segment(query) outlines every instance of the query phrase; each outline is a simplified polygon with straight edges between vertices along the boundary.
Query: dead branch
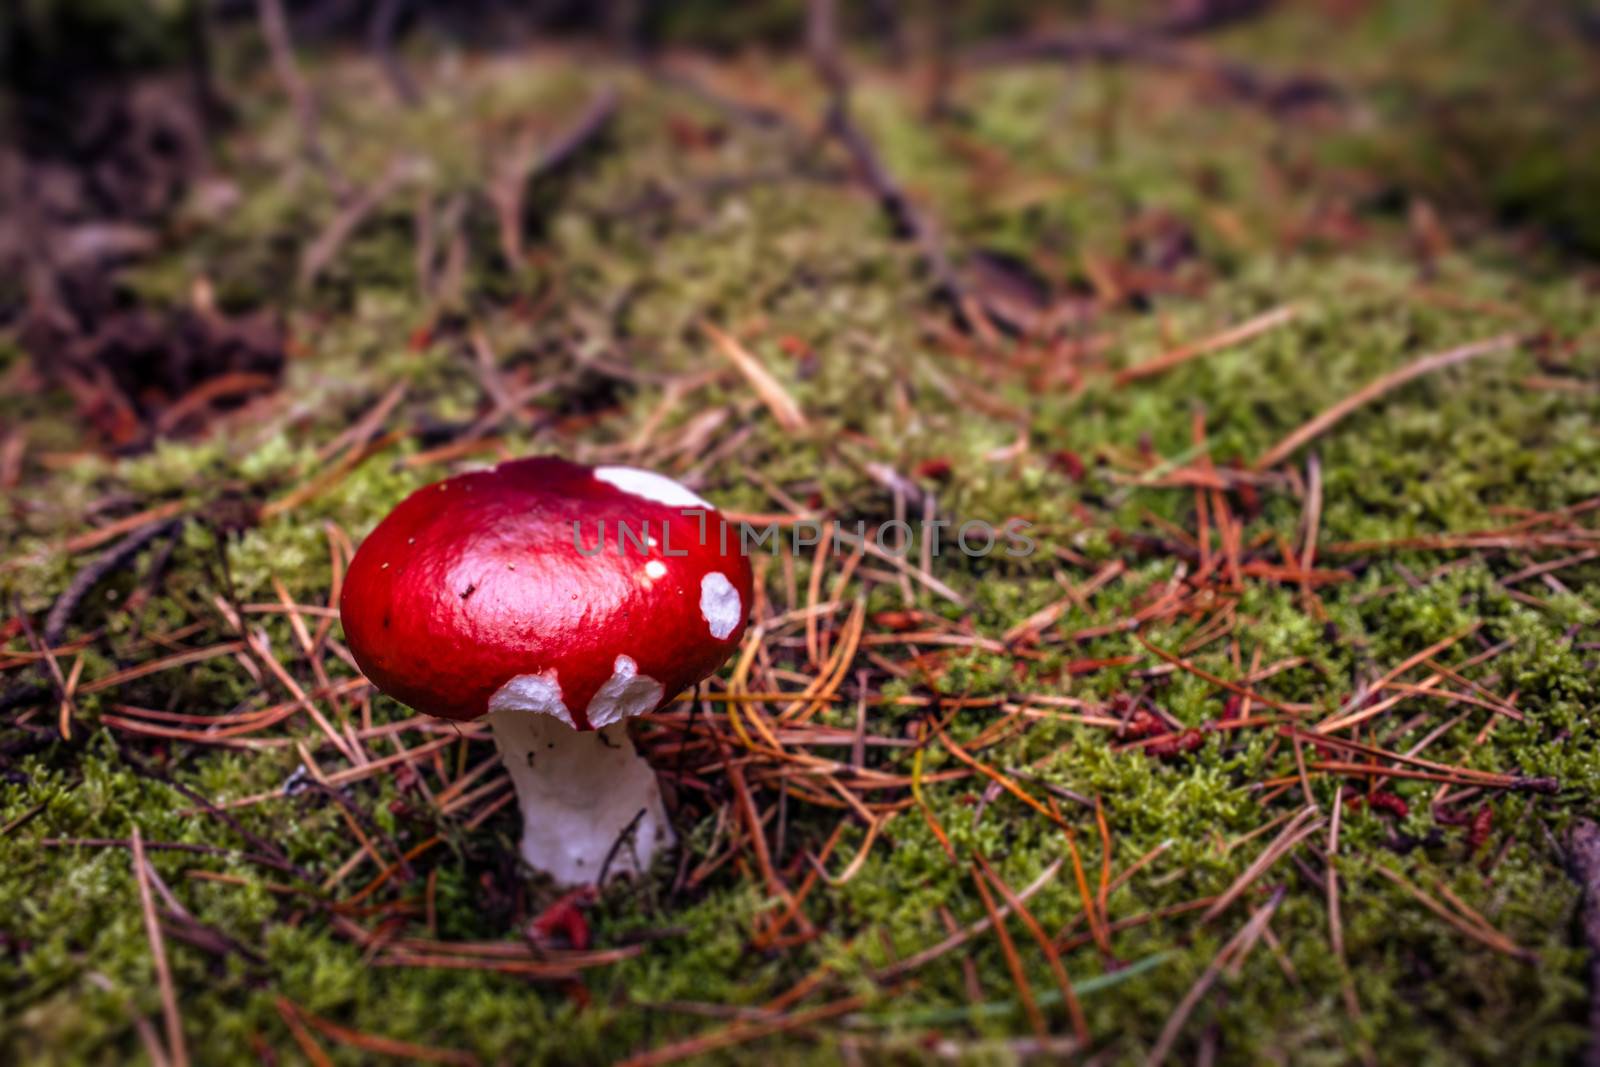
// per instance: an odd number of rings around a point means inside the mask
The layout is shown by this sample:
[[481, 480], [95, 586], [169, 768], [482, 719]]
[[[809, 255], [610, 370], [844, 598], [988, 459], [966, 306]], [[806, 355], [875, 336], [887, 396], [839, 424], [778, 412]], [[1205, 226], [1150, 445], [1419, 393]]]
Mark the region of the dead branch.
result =
[[416, 83], [396, 54], [395, 41], [401, 18], [407, 6], [407, 0], [380, 0], [373, 12], [368, 28], [369, 45], [390, 87], [401, 104], [413, 108], [420, 100], [420, 92]]
[[535, 180], [556, 174], [575, 161], [578, 156], [607, 130], [618, 109], [618, 95], [614, 87], [607, 86], [596, 93], [586, 108], [573, 123], [560, 133], [535, 157], [527, 144], [514, 147], [486, 191], [498, 219], [502, 253], [513, 268], [519, 268], [524, 261], [522, 244], [527, 191]]
[[947, 253], [943, 235], [930, 218], [917, 207], [883, 163], [870, 139], [853, 121], [850, 110], [850, 83], [839, 49], [835, 0], [811, 0], [808, 9], [808, 49], [816, 75], [830, 93], [824, 126], [849, 154], [860, 178], [877, 199], [896, 236], [913, 242], [933, 280], [935, 295], [949, 303], [962, 324], [971, 324], [959, 277]]
[[321, 143], [318, 127], [319, 121], [317, 104], [298, 67], [287, 15], [282, 0], [258, 0], [258, 13], [261, 30], [267, 44], [276, 76], [290, 100], [300, 127], [303, 150], [308, 158], [319, 167], [342, 194], [343, 183]]
[[164, 518], [135, 530], [99, 557], [79, 570], [55, 602], [46, 617], [41, 637], [45, 647], [52, 647], [60, 642], [72, 615], [87, 594], [102, 580], [125, 563], [152, 541], [174, 528], [181, 520]]

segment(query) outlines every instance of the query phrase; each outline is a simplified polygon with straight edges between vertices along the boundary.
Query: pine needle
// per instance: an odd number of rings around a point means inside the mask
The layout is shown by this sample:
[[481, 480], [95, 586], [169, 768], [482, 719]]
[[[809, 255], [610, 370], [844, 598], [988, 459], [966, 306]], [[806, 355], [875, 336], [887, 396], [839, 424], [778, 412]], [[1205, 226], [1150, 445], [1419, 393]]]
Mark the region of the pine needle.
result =
[[163, 935], [155, 907], [141, 830], [136, 824], [131, 832], [131, 847], [133, 868], [162, 1004], [169, 1060], [173, 1067], [187, 1067], [189, 1062], [174, 984], [167, 957]]
[[1377, 379], [1327, 409], [1282, 439], [1256, 460], [1252, 468], [1259, 471], [1276, 466], [1306, 444], [1361, 407], [1397, 388], [1429, 373], [1488, 354], [1503, 351], [1521, 344], [1522, 338], [1515, 334], [1504, 334], [1426, 356]]

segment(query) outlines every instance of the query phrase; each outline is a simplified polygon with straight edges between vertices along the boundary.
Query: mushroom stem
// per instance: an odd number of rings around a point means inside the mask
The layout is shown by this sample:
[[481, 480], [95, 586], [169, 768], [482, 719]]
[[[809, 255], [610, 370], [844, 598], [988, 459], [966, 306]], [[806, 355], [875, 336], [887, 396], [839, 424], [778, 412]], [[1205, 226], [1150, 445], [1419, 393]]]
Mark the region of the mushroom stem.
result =
[[675, 842], [654, 770], [638, 754], [623, 721], [597, 730], [578, 731], [551, 715], [508, 707], [488, 716], [503, 761], [513, 780], [523, 817], [522, 857], [532, 868], [548, 873], [560, 886], [595, 884], [614, 845], [633, 823], [629, 839], [618, 845], [607, 874], [638, 873], [649, 866], [656, 853]]

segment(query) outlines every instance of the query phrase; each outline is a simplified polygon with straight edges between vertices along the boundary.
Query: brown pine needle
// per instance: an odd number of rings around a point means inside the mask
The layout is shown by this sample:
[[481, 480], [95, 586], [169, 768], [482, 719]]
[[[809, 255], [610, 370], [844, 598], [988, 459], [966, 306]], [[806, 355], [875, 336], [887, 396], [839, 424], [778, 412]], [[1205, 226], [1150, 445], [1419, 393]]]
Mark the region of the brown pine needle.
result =
[[443, 843], [444, 839], [436, 835], [423, 841], [406, 852], [401, 859], [385, 868], [365, 886], [349, 898], [341, 902], [341, 906], [348, 907], [358, 904], [376, 891], [409, 863], [436, 846]]
[[1207, 966], [1195, 983], [1185, 995], [1166, 1023], [1154, 1048], [1146, 1059], [1146, 1067], [1156, 1067], [1166, 1059], [1193, 1010], [1210, 989], [1227, 965], [1236, 958], [1241, 961], [1259, 937], [1275, 912], [1284, 895], [1281, 887], [1269, 901], [1256, 910], [1247, 922], [1225, 945]]
[[1048, 1027], [1037, 1003], [1018, 954], [1005, 924], [1004, 917], [999, 915], [979, 865], [975, 862], [969, 872], [977, 889], [986, 913], [998, 938], [1007, 967], [1010, 972], [1019, 998], [1035, 1035], [1042, 1040], [1048, 1036]]
[[1314, 452], [1307, 462], [1307, 478], [1306, 501], [1302, 532], [1303, 542], [1298, 561], [1303, 575], [1301, 583], [1301, 597], [1308, 610], [1318, 617], [1323, 617], [1321, 605], [1313, 593], [1309, 577], [1315, 561], [1323, 501], [1321, 463]]
[[751, 353], [735, 338], [707, 321], [701, 321], [700, 327], [712, 340], [722, 354], [740, 373], [773, 415], [781, 428], [792, 433], [800, 433], [808, 430], [808, 421], [799, 406], [760, 360]]
[[97, 547], [143, 526], [173, 518], [181, 514], [187, 506], [184, 501], [171, 501], [153, 507], [69, 539], [61, 547], [66, 554], [74, 554]]
[[[397, 764], [411, 762], [438, 750], [457, 743], [457, 737], [447, 736], [430, 741], [411, 749], [403, 749], [398, 753], [327, 775], [323, 784], [337, 787], [374, 776]], [[216, 804], [217, 808], [229, 810], [249, 806], [287, 795], [280, 789], [274, 789], [270, 791]], [[195, 812], [199, 809], [184, 809], [182, 813], [187, 814]]]
[[[1205, 896], [1110, 922], [1107, 927], [1108, 932], [1113, 934], [1140, 927], [1164, 919], [1193, 912], [1208, 907], [1215, 901], [1215, 897]], [[1093, 944], [1093, 937], [1087, 933], [1065, 938], [1057, 937], [1057, 948], [1063, 952], [1070, 952]]]
[[[992, 920], [986, 917], [931, 946], [884, 968], [872, 976], [880, 984], [890, 983], [943, 956], [983, 933], [992, 925]], [[1030, 899], [1054, 879], [1065, 862], [1065, 858], [1058, 858], [1045, 868], [1032, 883], [1016, 894], [1019, 901], [1025, 902]], [[1001, 918], [1010, 913], [1011, 909], [1009, 904], [998, 910]]]
[[1282, 439], [1255, 461], [1253, 468], [1258, 471], [1268, 469], [1282, 462], [1303, 446], [1361, 407], [1397, 388], [1429, 373], [1484, 355], [1507, 350], [1521, 343], [1522, 338], [1515, 334], [1504, 334], [1426, 356], [1377, 379], [1324, 411]]
[[[1343, 795], [1342, 791], [1336, 791], [1332, 807], [1327, 848], [1324, 858], [1325, 886], [1328, 914], [1330, 948], [1339, 966], [1341, 983], [1341, 995], [1352, 1024], [1358, 1023], [1361, 1017], [1360, 1003], [1345, 952], [1340, 897], [1340, 883], [1336, 864], [1339, 848]], [[1363, 1043], [1364, 1061], [1373, 1060], [1370, 1050], [1365, 1048]]]
[[814, 668], [820, 666], [822, 657], [818, 625], [818, 606], [821, 600], [822, 581], [833, 539], [825, 536], [818, 541], [807, 585], [807, 608], [805, 616], [805, 632], [808, 664]]
[[1196, 342], [1180, 346], [1152, 359], [1125, 369], [1115, 375], [1115, 383], [1120, 386], [1165, 372], [1194, 358], [1234, 346], [1286, 323], [1293, 319], [1297, 309], [1292, 305], [1285, 305], [1256, 316], [1238, 325]]
[[345, 430], [320, 447], [315, 456], [317, 466], [325, 466], [340, 452], [351, 446], [358, 447], [376, 434], [393, 411], [404, 398], [408, 385], [403, 381], [395, 384], [365, 413], [348, 426]]
[[62, 740], [72, 740], [71, 723], [76, 714], [74, 699], [85, 660], [81, 652], [75, 659], [62, 686], [62, 694], [58, 710], [58, 729]]
[[569, 981], [577, 978], [580, 969], [605, 966], [641, 955], [644, 945], [633, 945], [619, 948], [578, 953], [562, 953], [549, 959], [534, 959], [520, 958], [498, 959], [481, 955], [450, 955], [393, 950], [374, 959], [374, 966], [486, 971], [517, 975], [536, 980]]
[[1059, 814], [1050, 810], [1006, 776], [992, 767], [978, 760], [948, 736], [941, 724], [934, 722], [933, 727], [945, 748], [959, 760], [985, 776], [1018, 799], [1063, 828], [1068, 828]]
[[1334, 954], [1339, 960], [1342, 968], [1346, 966], [1344, 960], [1344, 944], [1341, 909], [1339, 903], [1339, 890], [1338, 875], [1335, 863], [1338, 852], [1342, 813], [1343, 792], [1339, 791], [1334, 794], [1327, 849], [1325, 853], [1325, 880], [1329, 925], [1330, 945]]
[[407, 436], [411, 431], [402, 429], [390, 432], [364, 445], [354, 447], [335, 463], [280, 498], [270, 501], [262, 506], [260, 516], [264, 522], [287, 514], [336, 485], [369, 458], [389, 448]]
[[729, 765], [727, 772], [729, 781], [733, 785], [739, 813], [743, 819], [750, 844], [768, 892], [787, 903], [792, 902], [792, 896], [772, 864], [761, 816], [758, 812], [743, 772], [743, 768], [737, 765]]
[[[292, 631], [312, 670], [318, 690], [327, 694], [330, 704], [345, 726], [343, 705], [334, 691], [333, 685], [328, 675], [316, 642], [304, 621], [302, 606], [295, 603], [280, 578], [274, 575], [272, 581], [279, 602], [290, 623]], [[352, 743], [352, 749], [360, 762], [366, 762], [365, 754], [358, 744]]]
[[1497, 952], [1526, 961], [1534, 961], [1538, 956], [1518, 945], [1509, 938], [1490, 927], [1478, 923], [1453, 912], [1403, 876], [1379, 863], [1374, 863], [1371, 868], [1378, 874], [1407, 892], [1412, 897], [1459, 932]]
[[1084, 603], [1090, 595], [1126, 571], [1126, 563], [1121, 560], [1114, 560], [1101, 568], [1086, 581], [1070, 589], [1065, 596], [1042, 608], [1004, 632], [1002, 639], [1008, 645], [1022, 638], [1039, 634], [1057, 623], [1070, 607]]
[[1435, 886], [1441, 896], [1471, 922], [1486, 930], [1495, 931], [1491, 922], [1480, 912], [1462, 899], [1440, 879], [1435, 878]]
[[1246, 686], [1229, 681], [1202, 669], [1185, 659], [1152, 644], [1140, 634], [1134, 635], [1145, 648], [1163, 660], [1204, 680], [1246, 698], [1292, 715], [1296, 711], [1286, 704], [1264, 695]]
[[334, 1067], [333, 1061], [316, 1041], [301, 1019], [298, 1008], [287, 997], [276, 996], [275, 1003], [278, 1011], [299, 1048], [314, 1067]]
[[366, 1033], [345, 1027], [326, 1019], [290, 1002], [294, 1015], [336, 1042], [356, 1048], [365, 1053], [374, 1053], [415, 1062], [434, 1063], [472, 1067], [480, 1062], [477, 1057], [468, 1052], [420, 1045], [405, 1041]]
[[1344, 752], [1367, 756], [1380, 760], [1390, 760], [1465, 779], [1478, 779], [1482, 785], [1492, 787], [1507, 787], [1519, 781], [1515, 776], [1440, 763], [1341, 738], [1326, 737], [1285, 725], [1280, 731], [1287, 733], [1299, 741], [1312, 743]]
[[1114, 959], [1108, 927], [1105, 922], [1106, 917], [1099, 914], [1095, 905], [1095, 898], [1091, 893], [1079, 850], [1076, 845], [1075, 834], [1069, 829], [1067, 833], [1067, 841], [1084, 916], [1095, 944], [1104, 959], [1109, 960]]
[[173, 1067], [187, 1067], [189, 1062], [174, 985], [166, 953], [164, 939], [154, 903], [141, 830], [136, 824], [131, 832], [131, 847], [133, 867], [162, 1004], [169, 1060]]
[[81, 696], [96, 693], [154, 673], [242, 651], [245, 647], [244, 642], [235, 641], [177, 654], [122, 670], [79, 686], [75, 692]]
[[930, 830], [939, 842], [948, 858], [954, 863], [957, 859], [955, 851], [946, 833], [923, 793], [925, 745], [927, 730], [927, 725], [925, 721], [919, 729], [918, 746], [914, 754], [910, 786], [913, 798]]
[[[1478, 620], [1468, 626], [1414, 654], [1387, 672], [1369, 687], [1369, 693], [1376, 694], [1414, 667], [1429, 660], [1478, 631], [1483, 625], [1483, 620]], [[1371, 715], [1375, 709], [1369, 708], [1351, 714], [1351, 701], [1315, 727], [1318, 733], [1327, 733], [1343, 728]]]
[[1478, 772], [1474, 776], [1414, 770], [1404, 768], [1375, 766], [1368, 764], [1337, 761], [1318, 761], [1311, 764], [1311, 769], [1343, 775], [1353, 775], [1402, 778], [1415, 780], [1441, 782], [1462, 786], [1553, 794], [1559, 791], [1559, 782], [1550, 778], [1526, 778], [1507, 775], [1482, 776], [1488, 772]]
[[825, 873], [823, 867], [827, 862], [847, 828], [854, 823], [854, 819], [847, 815], [842, 818], [816, 855], [808, 851], [804, 853], [812, 868], [802, 881], [783, 911], [773, 918], [766, 932], [757, 936], [755, 942], [757, 947], [763, 949], [770, 948], [773, 941], [779, 937], [790, 923], [800, 917], [802, 905]]
[[1087, 1048], [1091, 1041], [1083, 1011], [1056, 947], [1032, 913], [1001, 878], [981, 852], [974, 851], [974, 856], [984, 875], [999, 891], [1009, 907], [1022, 921], [1044, 953], [1063, 998], [1075, 1036], [1081, 1047]]
[[1097, 795], [1094, 799], [1096, 822], [1102, 845], [1102, 859], [1096, 903], [1096, 910], [1102, 917], [1109, 914], [1107, 905], [1111, 875], [1113, 845], [1101, 798]]
[[1317, 817], [1317, 808], [1307, 806], [1297, 815], [1218, 898], [1214, 901], [1202, 917], [1201, 922], [1209, 922], [1224, 912], [1235, 902], [1268, 870], [1306, 838], [1320, 829], [1325, 823]]
[[336, 749], [351, 763], [357, 766], [364, 766], [369, 762], [358, 757], [352, 744], [332, 726], [306, 692], [275, 656], [264, 638], [265, 630], [260, 630], [263, 637], [259, 639], [247, 634], [244, 644], [250, 653], [270, 671], [308, 715]]
[[772, 1018], [737, 1020], [724, 1028], [637, 1054], [619, 1062], [616, 1067], [657, 1067], [682, 1060], [705, 1055], [716, 1050], [739, 1045], [761, 1038], [806, 1027], [857, 1010], [866, 1004], [866, 997], [854, 994], [807, 1010]]
[[[806, 852], [806, 857], [816, 874], [831, 887], [837, 888], [846, 885], [859, 873], [870, 853], [873, 845], [884, 825], [893, 818], [893, 814], [870, 820], [866, 835], [855, 856], [840, 875], [835, 877], [829, 875], [821, 862]], [[788, 914], [797, 914], [797, 906], [791, 906], [788, 910]]]

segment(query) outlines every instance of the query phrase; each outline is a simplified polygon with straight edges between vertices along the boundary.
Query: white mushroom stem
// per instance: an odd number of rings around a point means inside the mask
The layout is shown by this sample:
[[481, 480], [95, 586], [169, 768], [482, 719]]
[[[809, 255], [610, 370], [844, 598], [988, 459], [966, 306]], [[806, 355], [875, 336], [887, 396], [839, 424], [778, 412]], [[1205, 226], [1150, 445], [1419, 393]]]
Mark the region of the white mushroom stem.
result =
[[556, 716], [518, 708], [501, 708], [488, 716], [502, 759], [513, 780], [523, 818], [522, 856], [528, 864], [565, 886], [596, 883], [615, 844], [616, 850], [606, 875], [643, 873], [658, 851], [671, 846], [675, 838], [664, 807], [656, 774], [637, 752], [623, 721], [592, 731], [577, 731]]

